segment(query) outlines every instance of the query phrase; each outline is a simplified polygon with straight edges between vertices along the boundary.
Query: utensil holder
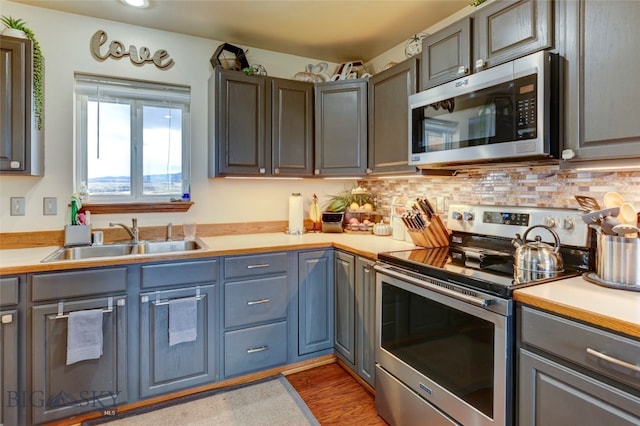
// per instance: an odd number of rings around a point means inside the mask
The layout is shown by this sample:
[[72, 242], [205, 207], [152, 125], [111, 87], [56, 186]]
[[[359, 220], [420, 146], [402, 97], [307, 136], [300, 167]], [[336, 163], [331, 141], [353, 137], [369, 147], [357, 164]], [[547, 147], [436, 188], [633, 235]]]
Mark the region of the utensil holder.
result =
[[430, 223], [424, 228], [419, 230], [408, 228], [406, 231], [411, 238], [414, 244], [420, 246], [427, 248], [444, 247], [449, 247], [449, 232], [439, 216], [435, 215], [431, 219]]

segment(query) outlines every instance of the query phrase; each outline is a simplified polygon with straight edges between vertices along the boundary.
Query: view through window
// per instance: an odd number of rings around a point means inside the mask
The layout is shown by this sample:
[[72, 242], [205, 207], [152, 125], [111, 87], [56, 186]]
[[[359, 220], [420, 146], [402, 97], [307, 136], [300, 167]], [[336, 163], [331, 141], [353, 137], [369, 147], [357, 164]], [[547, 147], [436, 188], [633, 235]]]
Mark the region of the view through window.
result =
[[189, 89], [185, 87], [83, 75], [76, 75], [77, 121], [76, 146], [76, 188], [87, 191], [93, 201], [106, 201], [168, 200], [172, 198], [180, 198], [189, 188]]

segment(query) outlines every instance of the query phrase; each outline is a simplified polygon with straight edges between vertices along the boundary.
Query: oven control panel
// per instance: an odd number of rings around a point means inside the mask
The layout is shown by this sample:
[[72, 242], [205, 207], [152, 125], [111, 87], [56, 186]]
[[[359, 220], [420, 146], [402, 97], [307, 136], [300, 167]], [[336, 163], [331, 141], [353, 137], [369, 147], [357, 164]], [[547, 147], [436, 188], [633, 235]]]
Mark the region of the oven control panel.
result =
[[[451, 231], [512, 238], [517, 234], [523, 235], [527, 228], [536, 225], [544, 225], [552, 229], [558, 234], [562, 245], [581, 247], [589, 247], [589, 226], [581, 220], [582, 212], [576, 209], [566, 209], [531, 207], [475, 205], [450, 204], [447, 216], [447, 226]], [[527, 239], [532, 239], [536, 235], [540, 235], [542, 241], [553, 244], [554, 240], [552, 234], [542, 229], [534, 229]]]

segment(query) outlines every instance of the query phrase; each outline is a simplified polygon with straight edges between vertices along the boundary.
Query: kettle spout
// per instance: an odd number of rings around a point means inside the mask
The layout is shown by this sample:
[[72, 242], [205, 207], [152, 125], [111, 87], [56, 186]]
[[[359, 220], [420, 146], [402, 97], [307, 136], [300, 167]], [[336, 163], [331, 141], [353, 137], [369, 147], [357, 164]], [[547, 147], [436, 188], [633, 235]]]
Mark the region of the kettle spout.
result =
[[511, 240], [512, 245], [517, 248], [521, 247], [525, 243], [520, 234], [516, 233], [515, 238]]

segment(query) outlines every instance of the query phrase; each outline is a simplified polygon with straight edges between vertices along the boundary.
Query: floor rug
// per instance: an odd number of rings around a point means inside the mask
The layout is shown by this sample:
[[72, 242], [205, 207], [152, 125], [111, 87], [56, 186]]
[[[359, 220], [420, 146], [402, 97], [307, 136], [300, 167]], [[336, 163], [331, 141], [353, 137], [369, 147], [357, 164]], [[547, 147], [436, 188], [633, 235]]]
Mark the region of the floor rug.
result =
[[302, 399], [284, 376], [281, 375], [255, 383], [205, 393], [204, 396], [191, 396], [189, 401], [176, 403], [143, 409], [147, 412], [141, 413], [139, 409], [121, 413], [115, 418], [103, 418], [84, 423], [84, 425], [93, 425], [102, 424], [110, 426], [165, 426], [186, 425], [254, 426], [279, 425], [285, 426], [320, 425]]

